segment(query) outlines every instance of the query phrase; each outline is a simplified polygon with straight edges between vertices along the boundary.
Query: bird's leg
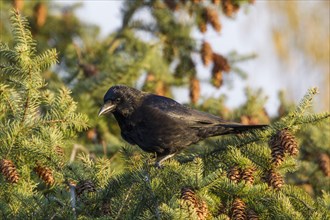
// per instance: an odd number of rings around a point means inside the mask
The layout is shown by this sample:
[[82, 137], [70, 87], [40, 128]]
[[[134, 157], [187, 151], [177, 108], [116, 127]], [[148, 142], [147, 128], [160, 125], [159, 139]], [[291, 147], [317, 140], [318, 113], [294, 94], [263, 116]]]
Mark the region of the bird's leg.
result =
[[162, 168], [162, 164], [161, 166], [162, 162], [163, 162], [168, 159], [174, 156], [176, 154], [170, 154], [168, 155], [157, 157], [155, 165], [155, 167], [160, 168]]

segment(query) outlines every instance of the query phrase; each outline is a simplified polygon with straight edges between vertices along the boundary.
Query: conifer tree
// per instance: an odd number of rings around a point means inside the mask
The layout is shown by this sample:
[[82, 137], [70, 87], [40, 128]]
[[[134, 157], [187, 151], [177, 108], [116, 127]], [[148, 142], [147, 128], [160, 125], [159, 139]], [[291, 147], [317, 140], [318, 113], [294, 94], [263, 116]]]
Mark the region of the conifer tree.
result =
[[[36, 54], [36, 44], [28, 28], [26, 19], [21, 17], [17, 11], [11, 14], [12, 30], [14, 38], [14, 44], [12, 48], [5, 44], [1, 43], [0, 48], [1, 63], [0, 106], [0, 143], [1, 177], [0, 208], [3, 217], [18, 216], [22, 217], [26, 214], [32, 218], [41, 208], [39, 202], [46, 200], [45, 191], [55, 189], [57, 185], [61, 185], [65, 178], [64, 165], [67, 161], [57, 152], [70, 148], [71, 139], [75, 137], [75, 133], [87, 127], [87, 117], [76, 112], [76, 104], [70, 96], [70, 91], [64, 87], [55, 92], [50, 91], [41, 74], [57, 62], [57, 52], [53, 49], [47, 50], [40, 54]], [[55, 188], [51, 187], [55, 184]]]
[[[316, 88], [310, 89], [297, 106], [287, 102], [282, 94], [279, 118], [270, 118], [264, 110], [266, 99], [260, 90], [246, 89], [246, 103], [231, 111], [225, 105], [225, 96], [199, 101], [199, 82], [195, 69], [193, 55], [198, 52], [205, 65], [214, 64], [209, 77], [214, 86], [221, 86], [223, 72], [236, 71], [235, 61], [247, 58], [224, 55], [216, 52], [205, 42], [198, 42], [189, 35], [195, 25], [203, 32], [211, 29], [222, 31], [218, 15], [222, 11], [225, 16], [233, 17], [247, 1], [142, 1], [125, 1], [122, 26], [118, 32], [103, 40], [94, 40], [91, 45], [82, 24], [78, 30], [73, 30], [83, 43], [78, 46], [70, 38], [55, 47], [61, 52], [59, 57], [54, 49], [46, 50], [45, 45], [36, 50], [39, 41], [44, 42], [42, 33], [48, 26], [42, 20], [43, 6], [33, 5], [35, 9], [34, 19], [29, 18], [33, 34], [29, 30], [26, 20], [15, 11], [11, 16], [13, 43], [1, 44], [0, 83], [0, 218], [66, 219], [330, 219], [329, 208], [330, 194], [329, 187], [329, 112], [315, 114], [311, 108], [313, 99], [317, 92]], [[266, 130], [252, 131], [242, 135], [212, 138], [192, 146], [172, 159], [165, 162], [163, 170], [153, 167], [154, 157], [136, 147], [124, 145], [118, 138], [119, 132], [114, 120], [106, 118], [96, 119], [97, 111], [103, 95], [110, 85], [121, 83], [136, 87], [141, 76], [145, 76], [142, 88], [160, 94], [171, 95], [170, 86], [190, 86], [191, 101], [198, 109], [246, 124], [270, 123]], [[134, 19], [134, 14], [144, 8], [149, 9], [155, 23], [150, 24]], [[186, 24], [178, 21], [176, 13], [181, 10], [191, 16], [193, 22]], [[58, 71], [65, 71], [66, 75], [48, 79], [46, 84], [44, 72], [50, 69], [56, 76]], [[137, 36], [139, 31], [150, 33], [156, 40], [150, 43]], [[56, 36], [62, 36], [67, 27], [57, 26]], [[80, 132], [87, 127], [87, 119], [81, 112], [88, 116], [91, 127], [86, 133]], [[81, 144], [87, 146], [90, 151], [74, 154], [76, 149], [84, 149]], [[72, 95], [78, 103], [74, 102], [65, 84], [72, 88]], [[108, 159], [106, 142], [112, 148]], [[58, 56], [60, 66], [54, 67]], [[73, 15], [72, 19], [79, 23]]]

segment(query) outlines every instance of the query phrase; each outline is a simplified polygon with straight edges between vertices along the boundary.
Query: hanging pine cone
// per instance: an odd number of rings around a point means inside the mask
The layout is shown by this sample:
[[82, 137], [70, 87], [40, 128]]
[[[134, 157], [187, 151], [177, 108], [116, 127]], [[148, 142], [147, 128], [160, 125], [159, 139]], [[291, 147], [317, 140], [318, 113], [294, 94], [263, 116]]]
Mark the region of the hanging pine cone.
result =
[[47, 7], [44, 3], [40, 2], [36, 4], [34, 8], [34, 18], [38, 27], [40, 28], [41, 27], [45, 24], [47, 16]]
[[212, 70], [212, 81], [211, 81], [213, 85], [217, 88], [220, 88], [222, 86], [223, 82], [223, 80], [222, 71], [214, 71], [214, 67]]
[[212, 0], [212, 4], [217, 5], [215, 6], [219, 6], [221, 2], [221, 0]]
[[259, 218], [257, 214], [254, 210], [250, 209], [248, 209], [247, 212], [247, 220], [259, 220]]
[[209, 214], [208, 208], [206, 202], [204, 201], [200, 201], [199, 204], [199, 206], [197, 210], [198, 219], [200, 220], [204, 220], [208, 218]]
[[207, 21], [207, 22], [211, 24], [211, 25], [215, 31], [220, 32], [221, 30], [221, 25], [218, 14], [217, 10], [210, 7], [207, 7], [205, 10]]
[[240, 169], [236, 166], [233, 167], [228, 171], [227, 176], [230, 180], [236, 183], [238, 183], [241, 179], [241, 173]]
[[200, 21], [198, 24], [199, 31], [202, 33], [205, 33], [207, 30], [207, 25], [205, 21], [203, 20], [204, 21]]
[[204, 41], [201, 48], [201, 54], [202, 60], [204, 65], [207, 66], [212, 62], [213, 58], [213, 52], [211, 46], [208, 42]]
[[287, 153], [292, 156], [296, 155], [298, 154], [298, 150], [297, 141], [296, 141], [294, 136], [286, 129], [283, 130], [278, 132], [270, 138], [269, 145], [272, 151], [272, 163], [276, 166], [280, 165], [284, 159], [284, 154]]
[[283, 177], [281, 176], [282, 175], [273, 170], [270, 170], [268, 174], [267, 179], [268, 185], [272, 187], [277, 190], [281, 189], [283, 187], [284, 183]]
[[24, 0], [12, 0], [13, 7], [18, 11], [21, 11], [23, 9], [24, 5]]
[[37, 165], [34, 169], [34, 171], [38, 174], [39, 178], [43, 180], [48, 186], [50, 186], [54, 184], [54, 178], [52, 172], [52, 170], [50, 168], [41, 166], [39, 165]]
[[188, 209], [191, 209], [195, 211], [198, 217], [198, 220], [204, 220], [208, 217], [209, 213], [208, 211], [207, 204], [203, 201], [199, 201], [194, 191], [191, 189], [187, 187], [181, 189], [181, 199], [183, 202], [183, 203], [187, 205]]
[[279, 143], [284, 148], [284, 152], [289, 154], [289, 155], [293, 156], [297, 155], [299, 151], [298, 150], [298, 145], [296, 140], [294, 136], [286, 129], [285, 129], [277, 133]]
[[85, 77], [87, 78], [92, 77], [98, 74], [98, 72], [99, 72], [97, 68], [94, 64], [84, 63], [80, 63], [79, 66], [82, 70]]
[[82, 180], [80, 181], [79, 181], [76, 187], [76, 192], [77, 196], [79, 196], [86, 192], [88, 193], [89, 192], [95, 192], [96, 190], [94, 183], [90, 180]]
[[222, 0], [222, 9], [225, 15], [229, 17], [231, 17], [235, 14], [236, 14], [240, 7], [239, 4], [238, 4], [232, 0]]
[[241, 176], [242, 180], [243, 180], [247, 183], [249, 184], [253, 184], [254, 180], [254, 178], [253, 174], [255, 170], [254, 168], [250, 167], [245, 169], [241, 172]]
[[325, 176], [330, 177], [330, 159], [328, 155], [324, 153], [322, 153], [321, 155], [320, 153], [319, 160], [319, 165]]
[[103, 204], [102, 202], [101, 211], [103, 215], [110, 215], [111, 214], [111, 210], [110, 203], [108, 202], [104, 202]]
[[271, 162], [276, 166], [280, 165], [283, 162], [284, 158], [284, 149], [279, 143], [278, 139], [276, 135], [272, 136], [268, 143], [270, 148], [271, 148], [271, 155], [272, 157]]
[[196, 104], [200, 96], [200, 83], [198, 79], [197, 80], [196, 76], [192, 76], [194, 77], [191, 77], [190, 82], [190, 98], [192, 103], [195, 104]]
[[19, 175], [16, 168], [14, 164], [11, 160], [2, 159], [0, 162], [0, 170], [1, 172], [4, 176], [7, 181], [11, 183], [17, 183], [19, 179]]
[[160, 81], [157, 81], [155, 89], [155, 93], [158, 95], [163, 96], [165, 96], [167, 92], [167, 88], [166, 84], [162, 81], [158, 80]]
[[179, 6], [175, 0], [164, 0], [164, 2], [168, 8], [172, 11], [175, 11], [179, 9]]
[[214, 64], [217, 68], [217, 70], [223, 71], [228, 73], [228, 71], [229, 73], [231, 68], [227, 59], [221, 55], [216, 53], [213, 53], [213, 57], [212, 57]]
[[64, 157], [64, 151], [62, 147], [58, 146], [56, 146], [54, 150], [55, 150], [56, 154], [60, 156], [60, 157]]
[[236, 198], [233, 203], [231, 209], [231, 219], [236, 220], [245, 220], [246, 218], [246, 206], [244, 202], [241, 199], [237, 198]]
[[198, 208], [198, 203], [197, 198], [194, 191], [191, 189], [187, 187], [181, 189], [181, 199], [187, 204], [189, 208], [194, 208], [194, 210], [197, 206]]

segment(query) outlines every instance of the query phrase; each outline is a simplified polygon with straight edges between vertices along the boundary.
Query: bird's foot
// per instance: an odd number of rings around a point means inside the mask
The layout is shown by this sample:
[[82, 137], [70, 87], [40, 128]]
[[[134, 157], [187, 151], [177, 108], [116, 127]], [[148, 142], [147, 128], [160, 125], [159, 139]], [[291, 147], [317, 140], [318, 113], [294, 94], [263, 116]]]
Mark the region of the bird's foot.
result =
[[169, 154], [169, 155], [158, 157], [155, 164], [155, 167], [161, 169], [163, 168], [162, 163], [166, 160], [174, 156], [176, 154]]

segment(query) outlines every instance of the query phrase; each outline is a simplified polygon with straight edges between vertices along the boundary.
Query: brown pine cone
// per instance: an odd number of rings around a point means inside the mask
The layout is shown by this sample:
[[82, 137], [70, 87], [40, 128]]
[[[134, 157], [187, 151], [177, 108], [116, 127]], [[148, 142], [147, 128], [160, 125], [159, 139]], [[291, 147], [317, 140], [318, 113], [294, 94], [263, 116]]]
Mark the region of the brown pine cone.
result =
[[284, 158], [284, 149], [280, 143], [279, 143], [277, 135], [273, 135], [275, 136], [272, 136], [268, 143], [270, 148], [271, 148], [272, 164], [275, 164], [273, 165], [278, 166], [283, 162]]
[[286, 129], [283, 130], [277, 133], [277, 135], [280, 142], [280, 145], [284, 148], [284, 152], [289, 154], [289, 155], [293, 156], [297, 155], [299, 151], [298, 150], [298, 145], [296, 140], [294, 136]]
[[17, 183], [19, 179], [19, 175], [16, 168], [14, 164], [11, 160], [3, 159], [0, 162], [0, 170], [1, 172], [4, 176], [7, 181], [11, 183]]
[[34, 8], [34, 18], [38, 27], [42, 27], [45, 24], [47, 16], [47, 7], [44, 3], [40, 2], [36, 4]]
[[220, 88], [222, 86], [223, 82], [223, 80], [222, 71], [215, 71], [215, 68], [213, 68], [212, 71], [212, 81], [211, 81], [213, 85], [217, 88]]
[[220, 32], [221, 30], [221, 24], [219, 18], [219, 16], [217, 10], [214, 9], [210, 7], [208, 7], [205, 9], [206, 14], [207, 22], [211, 24], [211, 25], [215, 31]]
[[281, 189], [283, 187], [284, 183], [283, 177], [281, 176], [282, 175], [273, 170], [270, 170], [268, 174], [267, 179], [268, 185], [277, 190]]
[[55, 150], [56, 154], [60, 156], [60, 157], [64, 157], [64, 151], [62, 147], [58, 146], [56, 146], [54, 150]]
[[79, 196], [86, 192], [88, 193], [91, 192], [95, 192], [96, 190], [96, 188], [94, 184], [91, 180], [83, 180], [79, 181], [76, 187], [76, 192], [78, 197]]
[[221, 0], [212, 0], [212, 4], [217, 5], [215, 6], [219, 6], [221, 2]]
[[201, 54], [202, 60], [204, 65], [207, 66], [212, 62], [213, 58], [213, 52], [211, 46], [208, 42], [204, 41], [201, 48]]
[[161, 96], [165, 96], [168, 90], [168, 89], [165, 83], [164, 82], [159, 80], [159, 81], [156, 82], [155, 92], [156, 94]]
[[80, 63], [79, 65], [83, 72], [85, 77], [87, 78], [92, 77], [98, 74], [99, 70], [98, 69], [94, 64], [84, 63]]
[[204, 220], [208, 218], [209, 214], [208, 208], [206, 203], [205, 201], [201, 201], [200, 200], [199, 205], [197, 212], [198, 218], [200, 220]]
[[254, 178], [253, 174], [255, 170], [254, 168], [250, 167], [245, 169], [241, 172], [241, 176], [242, 180], [243, 180], [247, 183], [249, 184], [253, 184], [254, 180]]
[[200, 96], [200, 83], [198, 79], [197, 80], [196, 76], [192, 76], [194, 77], [191, 77], [190, 82], [190, 98], [192, 103], [196, 104]]
[[330, 158], [326, 153], [322, 153], [321, 155], [320, 153], [319, 160], [319, 165], [325, 176], [330, 177]]
[[225, 15], [229, 17], [231, 17], [235, 14], [236, 14], [240, 7], [239, 4], [233, 2], [235, 1], [231, 0], [222, 0], [222, 9]]
[[257, 214], [254, 210], [250, 209], [248, 209], [247, 212], [247, 220], [258, 220], [259, 218]]
[[41, 166], [39, 165], [37, 165], [34, 169], [34, 170], [38, 175], [40, 178], [41, 179], [49, 186], [53, 185], [55, 181], [54, 180], [53, 173], [52, 175], [52, 170], [50, 168]]
[[198, 25], [199, 30], [201, 33], [205, 33], [207, 30], [207, 25], [205, 21], [200, 21]]
[[230, 180], [236, 183], [238, 183], [241, 179], [241, 170], [236, 166], [233, 167], [228, 171], [227, 176]]
[[179, 6], [175, 0], [164, 0], [164, 2], [168, 8], [172, 11], [175, 11], [179, 9]]
[[231, 209], [231, 219], [236, 220], [246, 220], [246, 206], [244, 202], [241, 199], [237, 198], [236, 198], [233, 203]]
[[18, 11], [21, 11], [23, 9], [24, 5], [24, 0], [12, 0], [13, 7]]
[[213, 53], [213, 59], [214, 65], [217, 71], [218, 70], [223, 71], [228, 73], [228, 71], [229, 73], [231, 68], [227, 59], [221, 55], [216, 53]]
[[181, 189], [181, 199], [188, 207], [188, 209], [191, 209], [195, 211], [198, 217], [198, 220], [206, 220], [209, 215], [209, 213], [207, 205], [204, 201], [199, 201], [194, 191], [191, 189], [187, 187]]
[[187, 187], [181, 189], [181, 199], [188, 204], [189, 207], [191, 207], [191, 206], [195, 208], [196, 207], [198, 207], [198, 203], [197, 198], [194, 191], [191, 189]]

